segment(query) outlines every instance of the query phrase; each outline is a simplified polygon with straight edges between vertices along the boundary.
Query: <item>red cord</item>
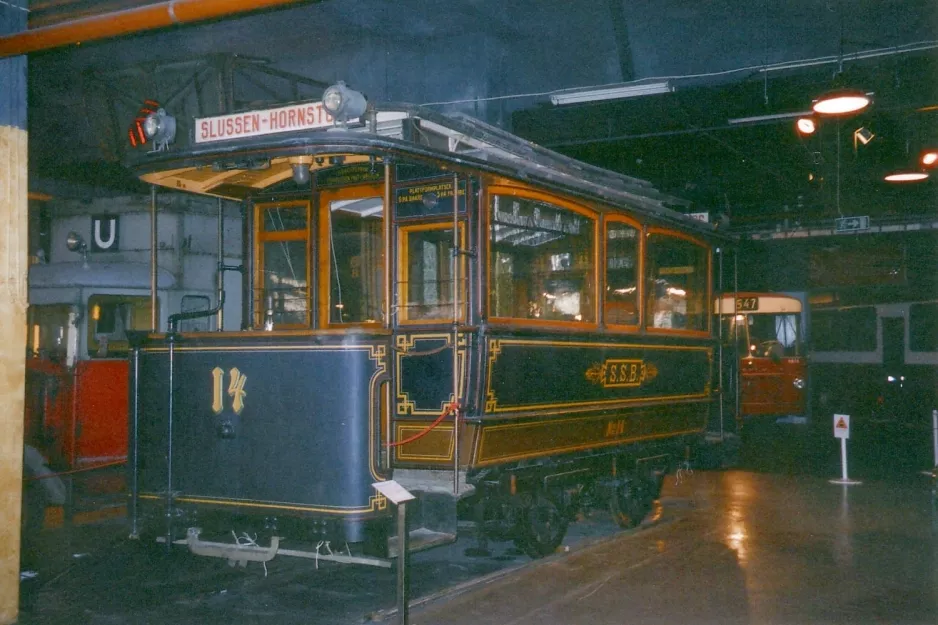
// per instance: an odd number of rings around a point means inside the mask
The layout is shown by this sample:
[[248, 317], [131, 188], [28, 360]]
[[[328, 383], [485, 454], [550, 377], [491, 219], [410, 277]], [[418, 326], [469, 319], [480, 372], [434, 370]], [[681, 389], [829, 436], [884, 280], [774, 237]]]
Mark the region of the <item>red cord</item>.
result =
[[458, 405], [455, 403], [451, 403], [445, 407], [441, 415], [425, 429], [418, 433], [406, 439], [400, 441], [384, 443], [386, 447], [396, 447], [418, 440], [427, 434], [439, 425], [450, 413], [458, 411]]
[[107, 463], [65, 471], [45, 474], [24, 478], [24, 481], [40, 480], [80, 473], [115, 466], [126, 464], [126, 460], [120, 460]]

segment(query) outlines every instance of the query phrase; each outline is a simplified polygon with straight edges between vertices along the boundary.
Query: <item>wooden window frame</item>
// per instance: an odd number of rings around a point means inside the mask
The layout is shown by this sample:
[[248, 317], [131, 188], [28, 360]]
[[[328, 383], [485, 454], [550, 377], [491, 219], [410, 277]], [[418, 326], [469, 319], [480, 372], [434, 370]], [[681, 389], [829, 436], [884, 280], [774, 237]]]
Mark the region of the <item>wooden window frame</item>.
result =
[[643, 253], [643, 267], [642, 282], [646, 285], [648, 277], [643, 271], [647, 266], [647, 259], [649, 246], [648, 241], [653, 235], [662, 235], [687, 241], [700, 247], [706, 252], [706, 292], [704, 296], [704, 309], [705, 327], [701, 330], [688, 329], [658, 328], [649, 325], [648, 315], [644, 313], [648, 305], [647, 296], [647, 287], [645, 291], [646, 299], [642, 302], [643, 310], [643, 327], [648, 334], [659, 334], [671, 336], [685, 336], [710, 337], [712, 329], [712, 304], [713, 300], [712, 289], [712, 247], [702, 240], [688, 234], [675, 230], [657, 227], [648, 227], [645, 232], [642, 245]]
[[[543, 328], [550, 327], [588, 331], [594, 331], [599, 328], [601, 296], [600, 292], [599, 259], [603, 245], [600, 244], [601, 226], [600, 214], [590, 208], [545, 191], [495, 184], [485, 189], [484, 220], [483, 228], [485, 245], [485, 255], [484, 266], [486, 282], [489, 286], [485, 298], [485, 310], [490, 322], [494, 324]], [[492, 252], [491, 232], [492, 204], [495, 196], [504, 196], [541, 202], [576, 213], [591, 221], [593, 230], [592, 261], [593, 317], [592, 321], [575, 321], [534, 319], [523, 317], [500, 317], [493, 314], [491, 296], [494, 279], [491, 266]]]
[[[643, 326], [645, 318], [645, 243], [646, 235], [642, 224], [636, 220], [623, 215], [611, 214], [604, 217], [602, 227], [602, 256], [600, 265], [603, 272], [601, 283], [603, 287], [601, 295], [603, 324], [610, 329], [636, 332]], [[607, 227], [611, 224], [624, 224], [635, 229], [637, 233], [636, 270], [636, 286], [637, 320], [635, 324], [626, 324], [608, 323], [606, 316], [606, 296], [605, 289], [608, 285], [607, 277], [608, 267], [608, 231]]]
[[[320, 190], [318, 197], [319, 204], [318, 277], [318, 312], [320, 328], [339, 328], [356, 327], [377, 328], [384, 327], [383, 319], [371, 323], [365, 322], [330, 322], [330, 300], [333, 275], [332, 271], [331, 256], [332, 251], [330, 238], [331, 226], [331, 217], [330, 202], [340, 199], [362, 199], [376, 196], [382, 201], [384, 221], [391, 218], [386, 203], [385, 184], [382, 182], [378, 184], [363, 184], [341, 187], [331, 187]], [[382, 282], [387, 278], [386, 265], [388, 261], [388, 252], [385, 248], [382, 255], [383, 259], [379, 270]], [[382, 310], [387, 311], [387, 304], [384, 300], [387, 289], [382, 285], [380, 292]], [[386, 244], [384, 233], [387, 227], [386, 223], [382, 225], [381, 242], [382, 249]]]
[[[262, 300], [260, 306], [257, 305], [257, 293], [259, 289], [263, 290], [265, 282], [264, 277], [264, 244], [271, 242], [306, 241], [307, 252], [305, 265], [307, 290], [305, 323], [299, 324], [276, 324], [275, 330], [293, 330], [310, 328], [312, 320], [311, 300], [312, 290], [311, 250], [312, 234], [311, 200], [306, 199], [254, 203], [254, 283], [251, 295], [254, 310], [253, 329], [258, 330], [263, 328], [265, 313]], [[279, 207], [287, 207], [306, 206], [306, 230], [294, 230], [269, 232], [263, 229], [265, 222], [262, 217], [269, 208], [274, 206]]]
[[[452, 315], [445, 317], [417, 319], [407, 319], [409, 300], [406, 287], [409, 283], [408, 277], [408, 264], [409, 254], [407, 234], [414, 232], [437, 230], [445, 230], [453, 227], [453, 220], [428, 223], [408, 223], [399, 225], [397, 231], [397, 281], [395, 288], [398, 314], [396, 315], [397, 323], [403, 326], [408, 325], [421, 325], [447, 323], [453, 323]], [[468, 280], [468, 266], [464, 255], [460, 254], [456, 277], [457, 289], [460, 275], [464, 280]], [[464, 249], [466, 244], [466, 222], [460, 218], [457, 224], [460, 249]], [[461, 299], [457, 323], [465, 323], [468, 304], [468, 294]]]

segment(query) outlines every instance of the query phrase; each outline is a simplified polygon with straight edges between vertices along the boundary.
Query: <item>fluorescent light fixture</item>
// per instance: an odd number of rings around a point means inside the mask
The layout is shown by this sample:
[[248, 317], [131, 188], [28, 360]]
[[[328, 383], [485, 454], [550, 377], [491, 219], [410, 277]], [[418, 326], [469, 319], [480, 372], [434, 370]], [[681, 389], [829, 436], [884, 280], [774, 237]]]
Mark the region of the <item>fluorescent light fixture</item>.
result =
[[737, 125], [754, 124], [778, 121], [810, 116], [811, 111], [803, 111], [801, 112], [784, 113], [763, 115], [729, 119], [728, 123], [732, 125]]
[[662, 94], [673, 92], [673, 88], [668, 81], [659, 81], [657, 82], [639, 82], [593, 89], [567, 90], [556, 92], [550, 96], [551, 102], [555, 105], [573, 104]]

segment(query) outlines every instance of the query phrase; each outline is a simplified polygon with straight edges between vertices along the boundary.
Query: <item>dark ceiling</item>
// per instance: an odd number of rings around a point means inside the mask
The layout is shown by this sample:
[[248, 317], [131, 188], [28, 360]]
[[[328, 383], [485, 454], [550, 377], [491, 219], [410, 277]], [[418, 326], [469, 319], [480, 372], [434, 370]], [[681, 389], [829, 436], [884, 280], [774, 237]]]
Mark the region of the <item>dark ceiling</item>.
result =
[[[796, 118], [785, 114], [809, 111], [812, 98], [830, 88], [832, 69], [803, 70], [769, 78], [756, 77], [728, 85], [692, 87], [669, 94], [567, 107], [540, 106], [514, 114], [514, 132], [567, 154], [653, 181], [662, 189], [692, 200], [698, 210], [731, 216], [735, 225], [787, 220], [808, 223], [843, 215], [867, 215], [879, 217], [934, 214], [938, 197], [931, 181], [902, 187], [883, 181], [885, 174], [916, 165], [921, 149], [938, 146], [938, 58], [934, 53], [893, 58], [890, 63], [856, 64], [849, 69], [848, 80], [874, 95], [874, 104], [868, 111], [848, 118], [820, 120], [816, 134], [802, 137], [795, 129]], [[874, 133], [867, 145], [857, 141], [853, 134], [862, 127]]]
[[[805, 0], [734, 2], [727, 0], [586, 0], [576, 3], [553, 0], [468, 0], [457, 3], [445, 0], [326, 0], [299, 3], [291, 8], [31, 54], [29, 66], [30, 159], [34, 181], [69, 180], [122, 189], [134, 188], [120, 164], [126, 154], [125, 131], [143, 98], [157, 98], [180, 117], [205, 115], [318, 97], [323, 86], [342, 78], [375, 100], [423, 103], [442, 110], [464, 110], [537, 142], [591, 162], [649, 180], [662, 189], [693, 200], [695, 209], [729, 215], [733, 224], [770, 220], [807, 222], [839, 215], [922, 216], [935, 213], [937, 192], [932, 181], [898, 189], [882, 182], [883, 171], [914, 164], [920, 148], [938, 143], [938, 5], [934, 0]], [[825, 122], [811, 139], [798, 138], [791, 118], [736, 124], [729, 120], [807, 111], [812, 98], [831, 87], [834, 75], [874, 94], [874, 106], [864, 115], [839, 122]], [[548, 95], [561, 89], [606, 85], [659, 77], [669, 78], [674, 93], [566, 107], [552, 106]], [[45, 0], [30, 2], [32, 27], [154, 2], [149, 0]], [[877, 136], [854, 151], [853, 132], [862, 124]]]

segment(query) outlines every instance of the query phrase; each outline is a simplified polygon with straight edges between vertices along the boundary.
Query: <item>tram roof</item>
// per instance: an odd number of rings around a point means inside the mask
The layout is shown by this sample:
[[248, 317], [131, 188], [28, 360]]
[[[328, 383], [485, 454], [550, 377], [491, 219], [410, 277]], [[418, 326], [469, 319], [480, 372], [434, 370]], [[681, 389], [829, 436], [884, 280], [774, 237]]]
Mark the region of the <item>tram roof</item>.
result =
[[345, 164], [370, 161], [376, 151], [400, 157], [408, 155], [449, 161], [455, 169], [461, 166], [482, 170], [526, 182], [537, 183], [563, 192], [638, 212], [662, 221], [701, 232], [714, 233], [714, 228], [670, 207], [689, 206], [689, 201], [658, 191], [647, 181], [597, 167], [560, 154], [462, 113], [445, 114], [413, 105], [388, 104], [374, 106], [370, 122], [347, 127], [295, 131], [199, 144], [190, 139], [190, 147], [135, 154], [129, 165], [147, 183], [174, 189], [240, 201], [292, 178], [294, 164], [309, 164], [312, 170], [330, 166], [328, 159], [317, 161], [316, 155], [343, 155]]

